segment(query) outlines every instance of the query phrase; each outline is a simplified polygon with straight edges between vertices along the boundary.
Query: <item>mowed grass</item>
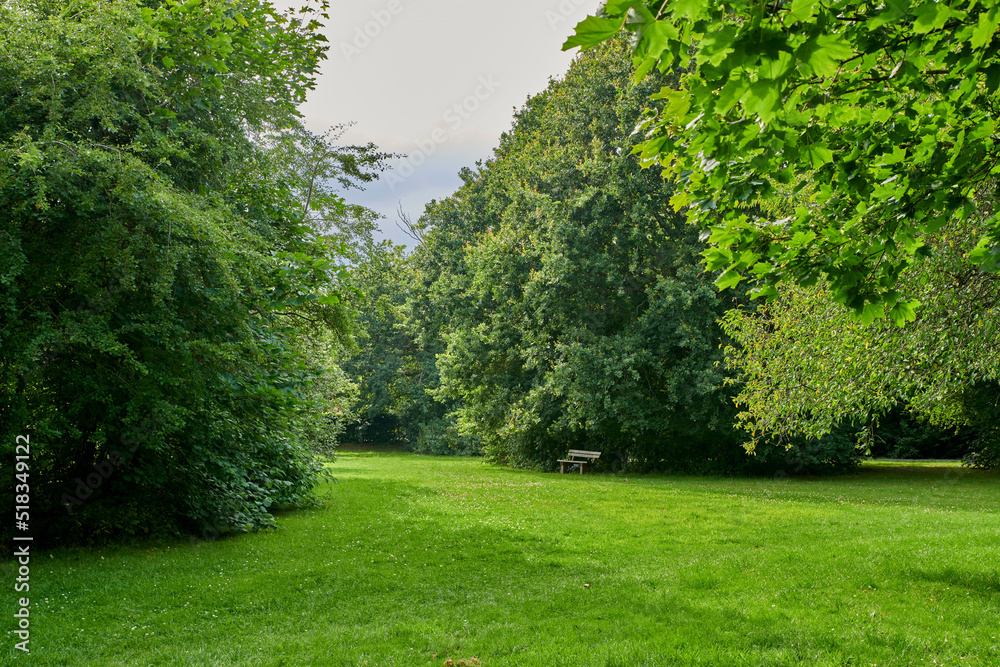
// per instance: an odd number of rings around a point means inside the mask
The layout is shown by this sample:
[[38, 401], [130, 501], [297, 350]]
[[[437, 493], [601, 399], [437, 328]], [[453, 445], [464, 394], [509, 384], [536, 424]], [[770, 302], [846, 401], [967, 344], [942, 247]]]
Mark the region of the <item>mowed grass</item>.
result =
[[[446, 665], [688, 665], [1000, 665], [1000, 475], [941, 465], [870, 464], [848, 477], [773, 480], [652, 476], [560, 475], [494, 468], [478, 460], [433, 458], [404, 454], [351, 453], [337, 460], [325, 507], [281, 515], [282, 530], [218, 540], [36, 554], [31, 565], [31, 656], [13, 650], [14, 636], [7, 634], [0, 661], [12, 665], [364, 665], [377, 666]], [[7, 561], [1, 568], [5, 588], [5, 628], [10, 628], [14, 566]]]

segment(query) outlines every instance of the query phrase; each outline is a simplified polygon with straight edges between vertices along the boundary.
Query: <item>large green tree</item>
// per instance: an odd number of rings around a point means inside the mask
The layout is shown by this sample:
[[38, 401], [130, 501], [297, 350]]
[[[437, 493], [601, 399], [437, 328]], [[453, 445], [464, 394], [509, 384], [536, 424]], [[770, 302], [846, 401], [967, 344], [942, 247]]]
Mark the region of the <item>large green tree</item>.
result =
[[784, 288], [776, 299], [756, 310], [735, 309], [726, 314], [723, 325], [736, 343], [728, 348], [728, 360], [739, 376], [737, 404], [741, 406], [740, 421], [753, 433], [782, 436], [797, 435], [820, 437], [844, 419], [875, 427], [882, 415], [905, 409], [928, 421], [945, 426], [971, 425], [979, 438], [972, 445], [978, 464], [996, 466], [999, 452], [997, 409], [1000, 403], [1000, 275], [982, 272], [966, 256], [984, 231], [974, 218], [961, 224], [954, 221], [928, 239], [934, 254], [903, 276], [905, 288], [925, 304], [915, 322], [901, 329], [882, 319], [866, 327], [852, 320], [844, 310], [832, 302], [825, 286]]
[[[849, 307], [867, 323], [887, 312], [900, 324], [915, 317], [913, 294], [900, 291], [900, 275], [920, 256], [932, 250], [927, 238], [951, 221], [983, 220], [969, 256], [985, 272], [1000, 269], [1000, 224], [992, 207], [982, 215], [981, 201], [993, 202], [1000, 168], [1000, 137], [997, 126], [997, 95], [1000, 84], [1000, 5], [994, 0], [869, 2], [862, 0], [733, 0], [717, 3], [700, 0], [608, 0], [601, 13], [582, 22], [564, 47], [591, 46], [626, 30], [634, 36], [633, 52], [639, 75], [653, 68], [689, 70], [680, 88], [666, 87], [652, 95], [665, 103], [638, 125], [645, 141], [637, 149], [647, 164], [659, 164], [680, 187], [672, 204], [709, 233], [708, 268], [724, 270], [717, 283], [725, 288], [752, 277], [758, 295], [773, 296], [781, 280], [809, 287], [824, 277], [832, 299]], [[748, 216], [745, 207], [762, 202], [774, 217]], [[798, 195], [792, 207], [766, 206]]]
[[383, 444], [402, 444], [406, 439], [404, 428], [414, 423], [408, 417], [408, 408], [412, 401], [412, 357], [415, 351], [414, 342], [404, 329], [404, 305], [407, 299], [411, 273], [404, 246], [385, 241], [371, 247], [365, 252], [353, 273], [354, 283], [358, 291], [356, 348], [344, 359], [344, 369], [359, 383], [359, 391], [348, 436], [349, 440], [357, 442], [377, 442]]
[[629, 135], [647, 98], [661, 84], [658, 76], [633, 84], [631, 63], [621, 43], [578, 57], [564, 78], [530, 100], [493, 156], [452, 199], [456, 215], [476, 231], [473, 243], [465, 243], [460, 265], [445, 279], [454, 297], [450, 320], [442, 329], [447, 348], [438, 360], [442, 385], [436, 395], [453, 399], [461, 428], [482, 438], [492, 459], [510, 463], [550, 466], [571, 447], [603, 450], [609, 463], [657, 467], [725, 467], [743, 455], [731, 426], [732, 410], [722, 390], [721, 333], [715, 322], [727, 306], [708, 276], [700, 270], [698, 232], [666, 208], [674, 190], [655, 170], [644, 170], [629, 153], [637, 139]]
[[294, 168], [282, 163], [268, 138], [298, 129], [297, 106], [311, 87], [325, 48], [316, 30], [322, 5], [304, 7], [300, 15], [281, 15], [268, 2], [219, 0], [177, 2], [14, 0], [0, 4], [0, 403], [4, 453], [13, 448], [14, 435], [31, 435], [32, 507], [36, 539], [100, 540], [110, 536], [170, 529], [218, 530], [270, 525], [272, 508], [304, 501], [320, 473], [298, 428], [310, 406], [304, 392], [318, 371], [301, 352], [300, 323], [304, 320], [337, 336], [345, 333], [343, 246], [310, 228]]

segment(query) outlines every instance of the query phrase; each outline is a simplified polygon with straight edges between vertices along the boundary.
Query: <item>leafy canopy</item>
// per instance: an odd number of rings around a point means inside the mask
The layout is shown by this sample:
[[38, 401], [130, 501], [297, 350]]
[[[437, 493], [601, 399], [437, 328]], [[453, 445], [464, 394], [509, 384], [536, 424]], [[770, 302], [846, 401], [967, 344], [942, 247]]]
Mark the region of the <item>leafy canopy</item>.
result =
[[[321, 471], [304, 439], [317, 363], [347, 335], [345, 233], [328, 240], [309, 225], [311, 212], [337, 209], [339, 201], [327, 195], [304, 202], [301, 164], [329, 165], [330, 155], [302, 154], [296, 163], [287, 159], [296, 142], [275, 143], [300, 128], [296, 108], [312, 85], [325, 49], [314, 18], [324, 3], [293, 16], [278, 13], [269, 2], [209, 0], [179, 2], [18, 0], [0, 4], [0, 307], [0, 429], [7, 449], [22, 432], [32, 436], [33, 516], [44, 529], [37, 539], [93, 541], [161, 530], [245, 528], [272, 524], [271, 510], [306, 500]], [[347, 152], [341, 171], [355, 177], [379, 160], [366, 148]], [[315, 330], [309, 354], [304, 330]]]
[[[603, 450], [605, 464], [654, 468], [725, 467], [746, 459], [731, 425], [732, 408], [722, 390], [721, 333], [715, 322], [727, 305], [709, 278], [700, 269], [698, 232], [666, 210], [674, 189], [653, 170], [642, 170], [630, 151], [637, 138], [629, 136], [650, 94], [663, 83], [659, 75], [633, 84], [629, 56], [623, 43], [613, 43], [579, 56], [564, 78], [529, 100], [490, 161], [451, 199], [469, 238], [451, 276], [441, 276], [437, 286], [453, 304], [442, 334], [447, 347], [437, 360], [442, 385], [433, 395], [453, 401], [461, 431], [482, 437], [488, 457], [503, 463], [550, 466], [571, 447]], [[438, 227], [425, 237], [437, 239]]]
[[[1000, 5], [995, 0], [862, 2], [855, 0], [734, 0], [718, 3], [701, 0], [610, 0], [599, 15], [586, 18], [563, 48], [590, 47], [624, 30], [632, 35], [637, 78], [654, 69], [689, 68], [682, 90], [666, 87], [651, 97], [665, 101], [661, 111], [648, 115], [639, 125], [645, 141], [636, 149], [646, 164], [659, 163], [680, 186], [672, 202], [676, 210], [687, 206], [689, 218], [709, 230], [711, 247], [704, 255], [709, 270], [724, 269], [716, 284], [726, 289], [749, 277], [757, 282], [755, 295], [773, 297], [781, 280], [809, 286], [825, 276], [832, 297], [868, 323], [887, 311], [898, 325], [915, 317], [914, 305], [898, 292], [899, 275], [919, 256], [929, 252], [925, 239], [952, 219], [965, 220], [975, 211], [974, 200], [995, 189], [1000, 167], [1000, 136], [997, 129], [997, 90], [1000, 85]], [[1000, 224], [992, 210], [969, 256], [985, 272], [1000, 269]], [[751, 217], [746, 209], [753, 204], [785, 203], [779, 220]]]
[[[736, 343], [727, 348], [727, 361], [739, 374], [739, 422], [754, 434], [823, 436], [842, 420], [871, 423], [893, 410], [906, 409], [940, 425], [973, 424], [983, 432], [996, 428], [997, 382], [1000, 377], [1000, 275], [980, 272], [966, 256], [983, 232], [974, 218], [961, 225], [954, 221], [928, 239], [934, 254], [903, 277], [905, 288], [926, 303], [915, 323], [900, 329], [883, 320], [862, 327], [831, 301], [824, 286], [787, 288], [774, 300], [754, 312], [738, 309], [727, 312], [721, 324]], [[992, 407], [980, 409], [971, 404], [981, 398]]]

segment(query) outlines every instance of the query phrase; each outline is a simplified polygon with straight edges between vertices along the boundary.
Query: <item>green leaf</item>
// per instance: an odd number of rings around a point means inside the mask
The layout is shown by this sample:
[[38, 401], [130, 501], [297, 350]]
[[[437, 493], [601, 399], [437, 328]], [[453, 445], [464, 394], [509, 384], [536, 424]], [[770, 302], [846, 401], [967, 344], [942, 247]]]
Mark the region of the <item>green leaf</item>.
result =
[[818, 0], [793, 0], [791, 7], [788, 13], [788, 17], [795, 21], [804, 22], [814, 15]]
[[685, 191], [680, 191], [671, 196], [670, 203], [674, 211], [678, 212], [687, 205], [689, 201], [688, 195]]
[[803, 62], [816, 74], [820, 76], [832, 76], [839, 70], [840, 62], [852, 56], [854, 52], [852, 47], [841, 34], [822, 34], [808, 40], [795, 51], [796, 58]]
[[727, 24], [719, 28], [710, 31], [703, 39], [699, 45], [698, 62], [707, 62], [717, 66], [725, 59], [727, 55], [733, 52], [733, 45], [736, 39], [738, 28], [735, 24]]
[[739, 272], [729, 269], [720, 276], [715, 282], [716, 286], [721, 290], [734, 287], [743, 279]]
[[712, 248], [705, 252], [705, 263], [708, 270], [713, 271], [731, 262], [732, 258], [732, 254], [729, 250]]
[[777, 82], [766, 80], [760, 80], [752, 84], [744, 96], [742, 101], [747, 112], [758, 115], [763, 123], [767, 123], [773, 118], [777, 110], [780, 93], [780, 87]]
[[791, 69], [794, 62], [793, 55], [787, 51], [779, 51], [776, 58], [762, 58], [760, 65], [760, 72], [762, 77], [766, 79], [776, 80], [784, 76]]
[[886, 13], [889, 20], [896, 20], [904, 17], [908, 13], [911, 0], [889, 0], [886, 4], [887, 9], [882, 13]]
[[883, 155], [877, 164], [888, 165], [898, 164], [906, 158], [906, 151], [903, 147], [897, 146], [893, 146], [891, 153]]
[[617, 16], [625, 13], [634, 6], [642, 3], [638, 0], [608, 0], [604, 8], [605, 15], [613, 16]]
[[854, 55], [854, 50], [851, 44], [847, 40], [842, 33], [834, 33], [832, 34], [822, 34], [816, 40], [819, 47], [827, 52], [830, 58], [838, 60], [846, 59]]
[[692, 22], [708, 17], [711, 4], [705, 0], [673, 0], [670, 5], [674, 15], [685, 18]]
[[952, 13], [950, 9], [942, 3], [940, 3], [935, 0], [928, 0], [915, 11], [913, 27], [916, 34], [925, 34], [933, 30], [939, 29], [943, 27]]
[[764, 285], [766, 286], [754, 288], [750, 293], [750, 298], [753, 300], [763, 298], [770, 300], [778, 296], [778, 293], [776, 287], [772, 285]]
[[806, 145], [805, 150], [809, 158], [813, 168], [818, 168], [833, 161], [833, 152], [829, 149], [825, 143], [813, 143]]
[[790, 247], [799, 247], [807, 245], [817, 238], [817, 234], [810, 230], [808, 231], [802, 231], [796, 232], [792, 238], [786, 243]]
[[989, 238], [983, 238], [978, 243], [976, 247], [968, 253], [969, 260], [974, 264], [979, 265], [981, 271], [993, 271], [996, 267], [1000, 266], [1000, 245]]
[[884, 306], [880, 303], [867, 303], [863, 308], [859, 316], [861, 323], [866, 326], [872, 324], [876, 319], [880, 319], [884, 314]]
[[749, 87], [748, 81], [739, 75], [733, 74], [719, 92], [716, 104], [716, 111], [721, 114], [727, 113], [746, 93]]
[[162, 62], [165, 68], [170, 69], [174, 68], [174, 60], [169, 56], [165, 56], [162, 58]]
[[1000, 23], [1000, 12], [995, 5], [987, 12], [980, 14], [978, 23], [973, 31], [970, 43], [974, 49], [978, 49], [992, 42], [994, 36]]
[[590, 48], [607, 40], [619, 32], [624, 25], [625, 19], [614, 19], [589, 16], [576, 26], [575, 33], [562, 46], [563, 51], [577, 47]]
[[655, 67], [658, 61], [653, 57], [645, 57], [647, 58], [636, 57], [633, 63], [635, 80], [640, 81]]
[[664, 109], [664, 113], [678, 124], [683, 125], [685, 117], [691, 105], [690, 95], [685, 90], [672, 90], [664, 95], [658, 95], [666, 100], [666, 104]]
[[667, 49], [670, 41], [678, 39], [678, 31], [676, 26], [665, 21], [656, 21], [646, 26], [642, 31], [640, 39], [636, 49], [636, 54], [640, 57], [656, 59], [660, 58], [663, 51]]
[[731, 244], [739, 236], [739, 232], [736, 230], [721, 226], [719, 227], [712, 227], [710, 235], [708, 240], [709, 244], [719, 246], [726, 246]]
[[914, 300], [909, 302], [901, 301], [896, 303], [894, 307], [890, 310], [889, 314], [896, 326], [900, 327], [904, 326], [906, 321], [915, 321], [916, 317], [916, 308], [920, 305], [919, 301]]

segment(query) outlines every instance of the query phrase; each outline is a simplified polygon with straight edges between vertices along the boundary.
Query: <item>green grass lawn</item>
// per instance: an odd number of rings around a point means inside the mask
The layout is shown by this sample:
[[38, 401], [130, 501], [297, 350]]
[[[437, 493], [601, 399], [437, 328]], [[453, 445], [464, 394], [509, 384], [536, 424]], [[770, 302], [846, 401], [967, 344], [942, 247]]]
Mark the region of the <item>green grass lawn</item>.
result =
[[[476, 460], [421, 457], [407, 454], [349, 453], [337, 460], [325, 507], [283, 514], [279, 531], [226, 539], [36, 554], [31, 568], [31, 656], [12, 649], [14, 638], [6, 632], [0, 660], [4, 665], [371, 665], [568, 665], [750, 665], [1000, 665], [1000, 476], [946, 465], [869, 464], [852, 477], [779, 480], [546, 474], [495, 468]], [[9, 630], [14, 594], [5, 582], [4, 628]], [[4, 582], [14, 581], [14, 566], [7, 561], [0, 566]]]

